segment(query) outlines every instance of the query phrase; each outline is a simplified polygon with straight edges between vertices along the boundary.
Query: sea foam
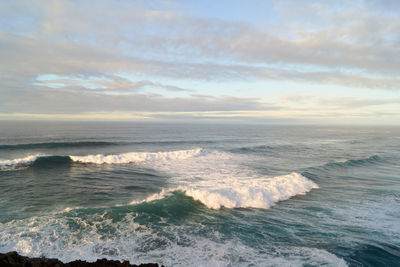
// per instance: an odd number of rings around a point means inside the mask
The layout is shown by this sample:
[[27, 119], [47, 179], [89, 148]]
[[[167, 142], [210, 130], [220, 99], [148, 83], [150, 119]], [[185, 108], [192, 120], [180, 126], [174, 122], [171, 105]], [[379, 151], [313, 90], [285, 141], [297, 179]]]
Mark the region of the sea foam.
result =
[[[112, 218], [107, 210], [99, 210], [99, 212], [82, 217], [76, 216], [72, 214], [68, 217], [60, 217], [56, 214], [48, 214], [20, 220], [15, 220], [5, 223], [0, 222], [0, 251], [17, 251], [22, 254], [33, 257], [44, 257], [57, 258], [64, 262], [68, 262], [79, 259], [94, 261], [100, 258], [106, 258], [112, 260], [128, 260], [133, 263], [148, 262], [155, 262], [169, 266], [302, 266], [306, 264], [314, 266], [347, 266], [344, 260], [325, 250], [316, 248], [279, 246], [266, 242], [257, 244], [257, 248], [245, 244], [236, 237], [226, 239], [223, 243], [206, 236], [200, 236], [194, 233], [193, 227], [198, 227], [190, 224], [178, 225], [171, 224], [167, 227], [162, 227], [164, 234], [160, 234], [155, 225], [145, 220], [140, 223], [136, 221], [138, 214], [131, 212]], [[218, 236], [223, 234], [217, 231], [211, 234]]]
[[[159, 170], [170, 175], [169, 186], [159, 193], [150, 196], [144, 200], [134, 200], [132, 204], [145, 201], [151, 201], [162, 198], [174, 191], [182, 191], [188, 196], [201, 202], [209, 208], [218, 209], [222, 207], [231, 208], [262, 208], [267, 209], [273, 206], [276, 202], [286, 200], [294, 196], [307, 193], [312, 189], [319, 188], [317, 184], [297, 172], [273, 177], [255, 172], [242, 163], [250, 161], [246, 156], [214, 150], [208, 150], [200, 148], [195, 149], [161, 152], [133, 152], [114, 155], [105, 155], [101, 154], [81, 156], [69, 156], [70, 160], [80, 163], [105, 164], [119, 164], [136, 163]], [[42, 156], [38, 154], [16, 159], [0, 161], [0, 170], [17, 169], [32, 164]]]
[[111, 164], [124, 164], [129, 163], [149, 161], [172, 160], [186, 159], [192, 157], [202, 155], [206, 153], [206, 151], [200, 148], [195, 149], [187, 150], [172, 151], [164, 152], [133, 152], [114, 155], [107, 155], [99, 154], [95, 155], [79, 156], [70, 156], [71, 160], [73, 161], [85, 163], [104, 164], [104, 163]]
[[318, 188], [318, 185], [300, 174], [294, 172], [290, 174], [268, 178], [260, 178], [249, 180], [240, 180], [232, 181], [231, 185], [228, 185], [219, 183], [211, 184], [206, 188], [188, 187], [180, 187], [179, 189], [185, 192], [185, 194], [192, 197], [196, 200], [200, 201], [208, 207], [214, 209], [218, 209], [222, 207], [231, 208], [262, 208], [267, 209], [274, 205], [276, 202], [286, 200], [296, 195], [304, 194], [315, 188]]
[[42, 155], [39, 154], [35, 154], [37, 155], [29, 155], [23, 158], [19, 158], [7, 160], [0, 160], [0, 170], [6, 170], [21, 167], [28, 165], [32, 163], [38, 158]]
[[202, 182], [194, 183], [190, 186], [180, 186], [163, 190], [159, 193], [154, 194], [142, 201], [132, 201], [131, 204], [137, 204], [141, 202], [148, 202], [161, 199], [175, 191], [182, 191], [187, 195], [200, 202], [212, 209], [220, 209], [221, 207], [230, 208], [259, 208], [268, 209], [277, 202], [285, 200], [297, 195], [302, 195], [314, 189], [319, 188], [317, 184], [298, 173], [294, 172], [289, 174], [280, 176], [255, 178], [251, 180], [245, 179], [231, 179], [228, 181], [209, 181], [208, 185]]
[[214, 209], [220, 209], [221, 207], [232, 208], [262, 208], [267, 209], [274, 205], [276, 202], [286, 200], [294, 196], [306, 193], [313, 189], [318, 188], [317, 184], [300, 174], [295, 172], [278, 176], [268, 176], [254, 171], [244, 164], [250, 159], [244, 156], [220, 151], [204, 151], [195, 157], [180, 158], [172, 163], [161, 161], [152, 162], [150, 167], [155, 168], [170, 174], [169, 187], [164, 189], [160, 192], [152, 195], [144, 200], [135, 200], [130, 203], [135, 204], [145, 201], [149, 202], [154, 200], [161, 199], [175, 191], [182, 191], [188, 196], [201, 202], [209, 208]]
[[45, 155], [39, 154], [31, 155], [21, 158], [2, 160], [0, 160], [0, 170], [20, 169], [22, 167], [27, 167], [33, 164], [37, 160], [46, 158], [50, 161], [55, 158], [65, 158], [75, 162], [98, 164], [116, 164], [137, 163], [146, 162], [163, 161], [180, 160], [204, 155], [208, 153], [205, 149], [197, 148], [195, 149], [160, 152], [133, 152], [118, 154], [105, 155], [101, 154], [81, 156], [72, 156], [74, 155], [66, 156]]

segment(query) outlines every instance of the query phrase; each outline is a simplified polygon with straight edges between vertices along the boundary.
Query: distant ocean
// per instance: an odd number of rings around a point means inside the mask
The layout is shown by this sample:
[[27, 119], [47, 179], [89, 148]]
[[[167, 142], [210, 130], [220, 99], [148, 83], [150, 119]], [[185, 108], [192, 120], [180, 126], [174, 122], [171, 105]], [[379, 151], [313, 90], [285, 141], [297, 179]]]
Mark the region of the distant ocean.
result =
[[177, 124], [118, 122], [9, 122], [1, 121], [0, 126], [0, 252], [16, 251], [23, 255], [57, 258], [65, 262], [80, 259], [91, 261], [101, 258], [128, 260], [132, 263], [155, 262], [170, 266], [400, 266], [400, 128], [380, 127], [276, 126], [205, 124]]

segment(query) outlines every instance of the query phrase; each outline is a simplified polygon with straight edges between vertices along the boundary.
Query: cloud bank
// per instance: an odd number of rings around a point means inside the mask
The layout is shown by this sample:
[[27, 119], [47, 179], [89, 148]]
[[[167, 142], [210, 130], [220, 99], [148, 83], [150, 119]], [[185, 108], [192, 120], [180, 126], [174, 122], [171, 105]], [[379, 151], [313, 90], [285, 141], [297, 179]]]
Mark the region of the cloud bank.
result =
[[[0, 3], [0, 118], [66, 116], [83, 118], [85, 114], [114, 112], [124, 118], [141, 118], [164, 120], [182, 118], [189, 120], [231, 118], [260, 119], [328, 119], [337, 116], [379, 120], [383, 115], [389, 122], [398, 120], [400, 82], [400, 30], [400, 10], [396, 1], [355, 1], [350, 4], [344, 1], [304, 1], [264, 2], [265, 16], [256, 17], [243, 15], [238, 20], [234, 15], [221, 17], [202, 12], [192, 12], [190, 3], [157, 1], [153, 2], [113, 1], [81, 1], [54, 0], [48, 1], [9, 1]], [[287, 96], [303, 100], [294, 104]], [[221, 7], [230, 3], [223, 1], [215, 4]], [[260, 4], [250, 1], [242, 5], [255, 5]], [[311, 96], [308, 101], [304, 101], [304, 96]], [[349, 91], [362, 93], [357, 96]]]

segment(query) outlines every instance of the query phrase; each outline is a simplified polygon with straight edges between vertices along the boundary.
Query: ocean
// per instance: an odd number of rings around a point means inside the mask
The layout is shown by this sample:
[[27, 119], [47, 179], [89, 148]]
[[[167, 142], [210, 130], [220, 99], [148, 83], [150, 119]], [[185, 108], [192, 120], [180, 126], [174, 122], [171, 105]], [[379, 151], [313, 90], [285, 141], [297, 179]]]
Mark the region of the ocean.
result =
[[58, 258], [64, 262], [80, 259], [94, 261], [99, 258], [128, 260], [132, 263], [154, 262], [170, 266], [400, 266], [400, 127], [247, 125], [114, 122], [22, 122], [1, 121], [0, 126], [0, 252], [16, 251], [26, 256]]

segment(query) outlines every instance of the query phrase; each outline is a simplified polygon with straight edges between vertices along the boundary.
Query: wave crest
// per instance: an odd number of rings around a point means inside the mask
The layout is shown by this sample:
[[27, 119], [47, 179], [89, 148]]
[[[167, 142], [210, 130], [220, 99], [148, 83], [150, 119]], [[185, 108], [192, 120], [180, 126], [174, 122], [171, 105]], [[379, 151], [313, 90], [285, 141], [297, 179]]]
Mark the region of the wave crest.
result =
[[0, 160], [0, 170], [11, 170], [23, 168], [31, 164], [37, 160], [42, 155], [38, 154], [34, 155], [30, 155], [23, 158], [19, 158], [8, 160]]
[[174, 160], [185, 159], [206, 154], [207, 152], [200, 148], [195, 149], [175, 151], [161, 152], [133, 152], [115, 155], [107, 155], [99, 154], [95, 155], [79, 156], [70, 156], [71, 160], [77, 162], [86, 163], [105, 164], [103, 163], [112, 164], [121, 164], [128, 163], [149, 161], [170, 160]]
[[315, 188], [318, 188], [318, 185], [300, 174], [295, 172], [286, 175], [269, 178], [261, 178], [252, 180], [240, 181], [233, 185], [214, 189], [205, 189], [179, 188], [189, 196], [200, 201], [208, 207], [214, 209], [218, 209], [222, 207], [231, 208], [262, 208], [267, 209], [274, 205], [276, 202], [286, 200], [296, 195], [304, 194]]
[[302, 195], [314, 189], [319, 188], [317, 184], [300, 174], [295, 172], [289, 174], [280, 176], [272, 177], [238, 180], [233, 183], [225, 183], [223, 180], [218, 183], [211, 183], [207, 186], [201, 186], [201, 184], [195, 184], [191, 186], [180, 186], [166, 190], [164, 189], [159, 193], [154, 194], [142, 201], [132, 201], [131, 204], [137, 204], [143, 202], [149, 202], [162, 199], [169, 195], [175, 191], [183, 191], [187, 196], [191, 197], [195, 200], [199, 201], [209, 208], [214, 209], [219, 209], [223, 207], [228, 208], [257, 208], [268, 209], [277, 202], [285, 200], [297, 195]]
[[0, 170], [19, 170], [30, 166], [39, 164], [44, 165], [49, 165], [57, 163], [64, 163], [72, 161], [80, 163], [107, 164], [116, 164], [148, 162], [176, 160], [181, 160], [205, 155], [209, 152], [200, 148], [195, 149], [163, 152], [135, 152], [113, 155], [105, 155], [101, 154], [82, 156], [52, 156], [39, 154], [33, 155], [29, 155], [23, 158], [19, 158], [7, 160], [0, 160]]
[[373, 156], [366, 158], [356, 159], [352, 159], [334, 162], [329, 163], [325, 164], [325, 166], [332, 167], [351, 167], [364, 166], [378, 163], [378, 162], [382, 161], [382, 158], [381, 157], [377, 155], [373, 155]]

